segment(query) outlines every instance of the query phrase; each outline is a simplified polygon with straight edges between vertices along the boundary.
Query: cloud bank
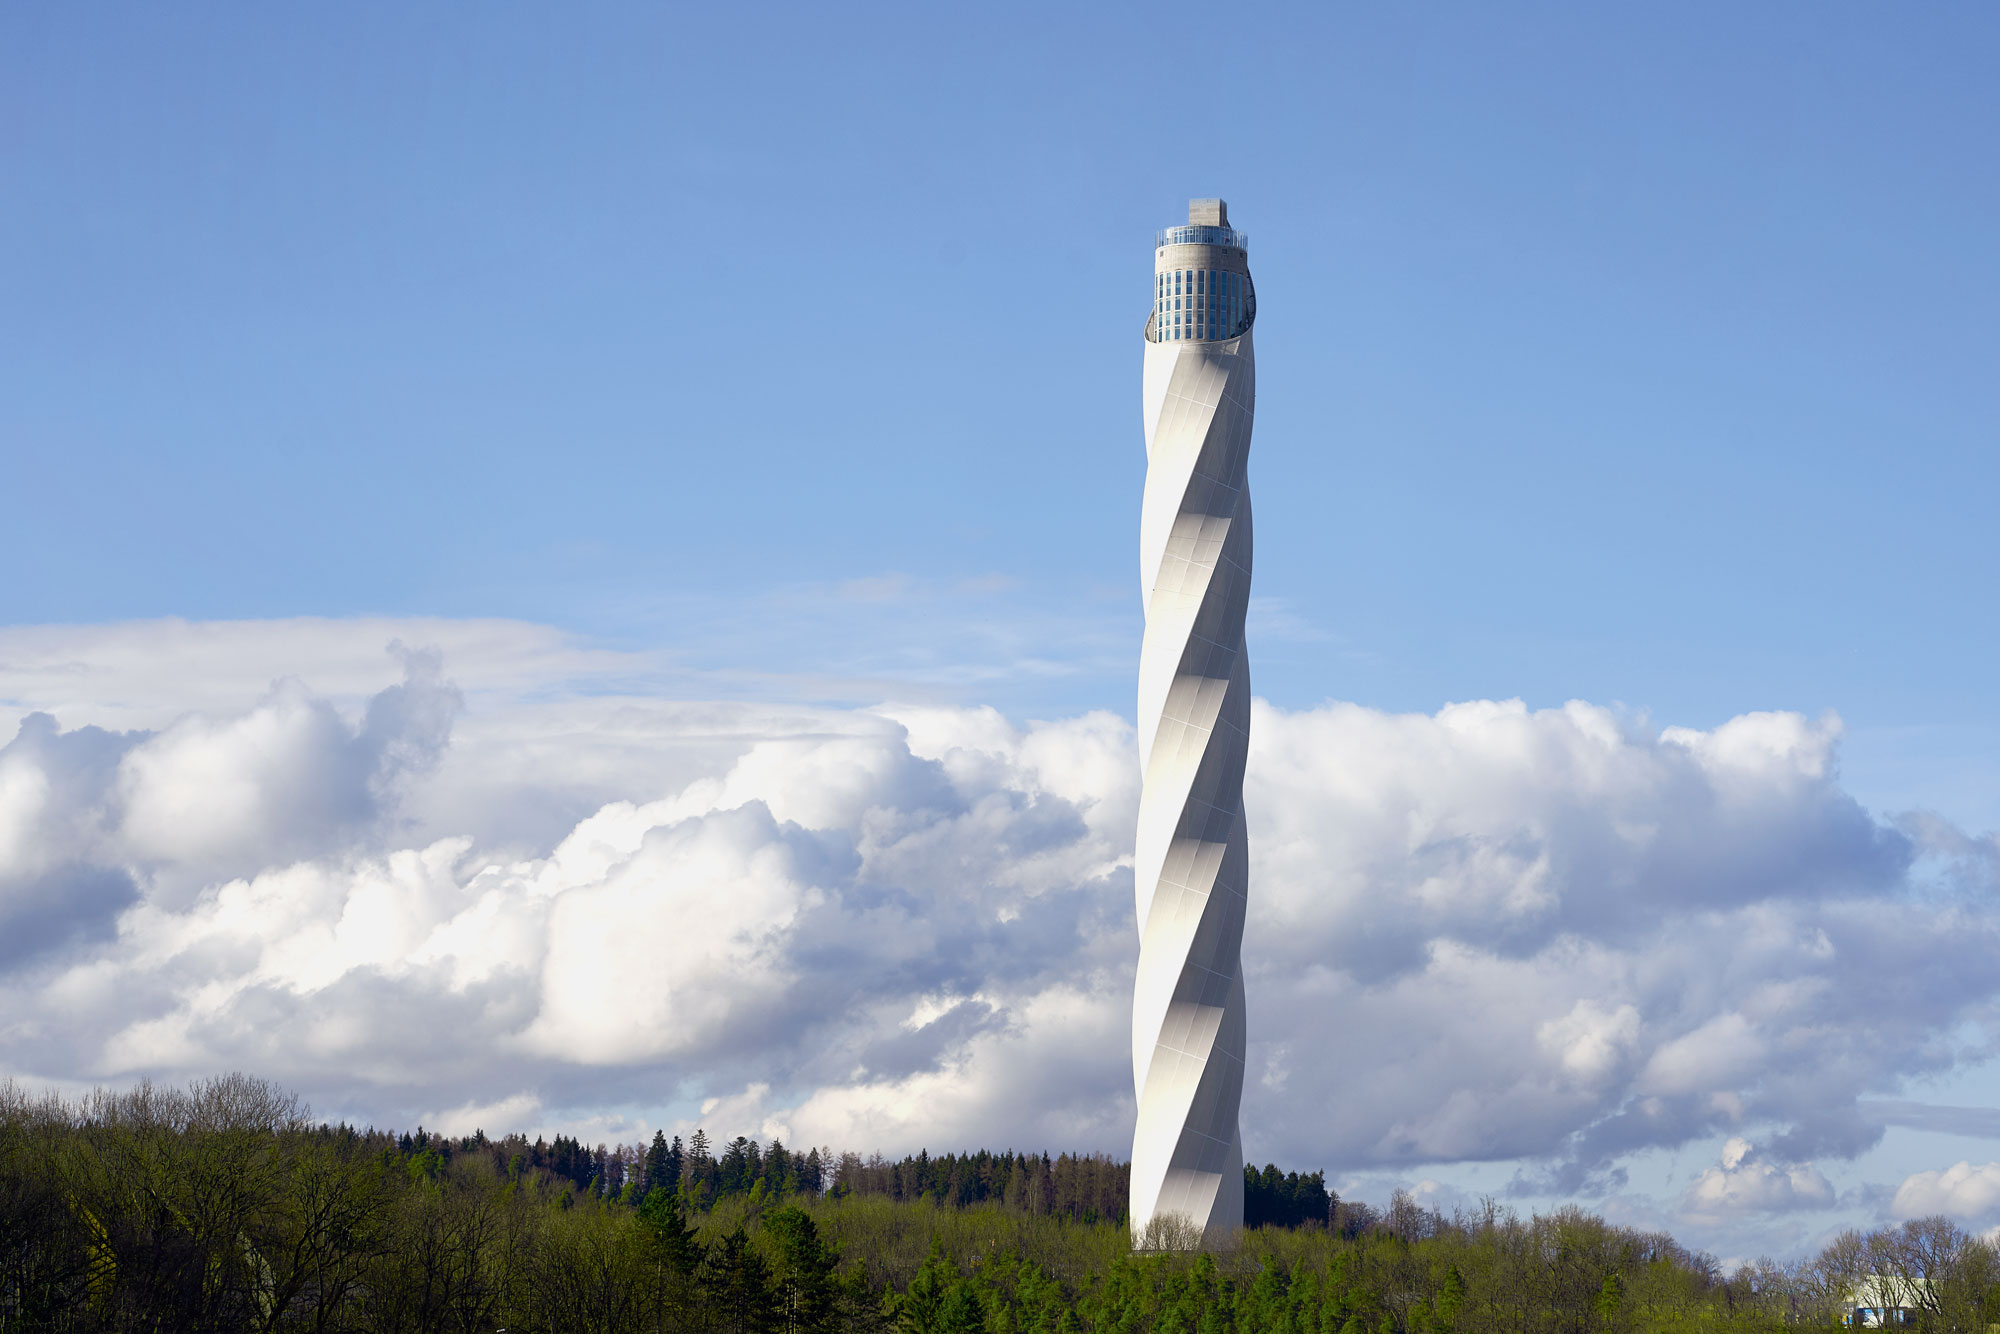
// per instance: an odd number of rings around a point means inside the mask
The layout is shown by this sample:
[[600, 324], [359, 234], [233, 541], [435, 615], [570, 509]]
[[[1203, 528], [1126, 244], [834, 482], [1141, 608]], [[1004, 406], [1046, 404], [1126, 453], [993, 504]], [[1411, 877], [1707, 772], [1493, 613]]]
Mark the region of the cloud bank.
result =
[[[1107, 713], [1020, 725], [988, 709], [693, 703], [575, 685], [578, 673], [627, 670], [518, 626], [455, 632], [446, 655], [397, 649], [361, 689], [351, 636], [278, 624], [232, 630], [234, 650], [310, 677], [329, 642], [341, 645], [329, 695], [289, 678], [221, 702], [209, 684], [181, 708], [126, 665], [120, 696], [96, 710], [77, 678], [142, 656], [109, 631], [0, 641], [0, 692], [20, 718], [0, 761], [0, 1059], [13, 1075], [68, 1084], [251, 1069], [299, 1087], [321, 1112], [401, 1125], [683, 1125], [883, 1151], [987, 1145], [1122, 1149], [1133, 1102], [1125, 1052], [1133, 942], [1130, 842], [1138, 786], [1130, 725]], [[1484, 700], [1408, 716], [1337, 703], [1299, 712], [1257, 706], [1249, 774], [1254, 904], [1247, 942], [1252, 1052], [1244, 1122], [1253, 1155], [1350, 1172], [1477, 1160], [1518, 1163], [1523, 1190], [1614, 1190], [1632, 1153], [1738, 1136], [1681, 1202], [1690, 1217], [1827, 1208], [1834, 1192], [1814, 1162], [1854, 1156], [1882, 1135], [1878, 1098], [1979, 1055], [2000, 978], [2000, 919], [1989, 905], [1994, 845], [1928, 821], [1879, 822], [1840, 787], [1837, 719], [1749, 713], [1708, 731], [1668, 728], [1584, 702], [1546, 710]], [[1988, 1207], [1983, 1168], [1897, 1193]]]

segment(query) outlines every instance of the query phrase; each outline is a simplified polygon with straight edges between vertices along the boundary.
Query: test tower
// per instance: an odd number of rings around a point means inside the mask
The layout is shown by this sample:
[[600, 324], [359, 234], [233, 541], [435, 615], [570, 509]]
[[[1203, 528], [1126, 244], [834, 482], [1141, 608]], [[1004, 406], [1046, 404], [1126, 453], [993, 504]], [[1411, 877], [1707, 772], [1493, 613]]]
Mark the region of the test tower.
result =
[[1131, 1169], [1130, 1219], [1135, 1238], [1144, 1240], [1150, 1220], [1178, 1216], [1174, 1245], [1230, 1246], [1244, 1219], [1240, 1117], [1246, 1029], [1240, 950], [1245, 921], [1248, 863], [1242, 792], [1251, 711], [1244, 632], [1252, 562], [1251, 512], [1246, 472], [1256, 390], [1252, 336], [1256, 307], [1244, 234], [1230, 227], [1224, 200], [1191, 200], [1188, 224], [1156, 235], [1154, 309], [1145, 329], [1143, 408], [1148, 462], [1141, 525], [1141, 573], [1146, 605], [1138, 684], [1138, 732], [1143, 780], [1135, 852], [1136, 903], [1141, 945], [1134, 997], [1133, 1056], [1138, 1113]]

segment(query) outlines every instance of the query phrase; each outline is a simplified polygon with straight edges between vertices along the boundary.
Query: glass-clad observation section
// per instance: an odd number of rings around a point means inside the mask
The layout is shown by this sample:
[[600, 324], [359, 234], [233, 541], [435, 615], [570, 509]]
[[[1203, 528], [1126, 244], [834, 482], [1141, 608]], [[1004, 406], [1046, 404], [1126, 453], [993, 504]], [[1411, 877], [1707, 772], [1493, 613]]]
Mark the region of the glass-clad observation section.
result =
[[1155, 305], [1145, 333], [1150, 342], [1221, 341], [1246, 333], [1255, 319], [1255, 294], [1247, 263], [1247, 235], [1230, 227], [1224, 200], [1191, 200], [1189, 225], [1162, 229], [1156, 237]]
[[1209, 267], [1175, 268], [1156, 272], [1156, 302], [1148, 336], [1151, 341], [1212, 341], [1236, 337], [1248, 330], [1255, 317], [1255, 294], [1248, 272]]

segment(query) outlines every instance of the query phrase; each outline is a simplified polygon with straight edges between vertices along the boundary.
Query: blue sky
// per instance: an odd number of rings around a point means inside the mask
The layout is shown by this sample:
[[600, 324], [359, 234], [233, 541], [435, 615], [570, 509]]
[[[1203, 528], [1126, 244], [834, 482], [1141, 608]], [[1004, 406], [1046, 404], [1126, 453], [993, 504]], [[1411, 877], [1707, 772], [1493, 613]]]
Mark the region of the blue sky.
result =
[[[965, 611], [1000, 618], [1060, 608], [1132, 635], [1138, 446], [1133, 323], [1144, 315], [1149, 234], [1198, 193], [1224, 193], [1253, 239], [1265, 357], [1257, 448], [1260, 592], [1324, 638], [1265, 645], [1259, 688], [1287, 703], [1335, 695], [1406, 709], [1468, 696], [1621, 699], [1678, 722], [1709, 723], [1747, 707], [1838, 708], [1857, 731], [1992, 729], [1989, 502], [1994, 486], [1997, 181], [1979, 165], [1998, 19], [1974, 8], [1890, 15], [1863, 5], [1752, 11], [1722, 5], [1646, 15], [1571, 8], [1134, 8], [592, 8], [577, 16], [500, 7], [475, 24], [389, 5], [316, 16], [247, 10], [11, 15], [6, 51], [5, 359], [18, 377], [1, 410], [19, 495], [0, 558], [39, 577], [11, 583], [0, 609], [9, 621], [370, 612], [522, 615], [633, 643], [672, 639], [692, 620], [714, 665], [756, 667], [721, 611], [772, 589], [884, 576], [1012, 581], [1019, 595]], [[1020, 706], [1126, 705], [1127, 683], [1105, 675]], [[916, 658], [925, 627], [896, 621], [839, 650]], [[1975, 811], [1991, 822], [2000, 794], [1984, 770]]]
[[1987, 164], [2000, 19], [1989, 9], [1710, 5], [1651, 11], [1581, 6], [484, 7], [477, 16], [409, 6], [17, 9], [0, 18], [0, 495], [0, 626], [317, 617], [531, 622], [621, 664], [564, 689], [851, 708], [895, 697], [1032, 719], [1130, 711], [1138, 632], [1139, 356], [1154, 230], [1213, 193], [1249, 233], [1259, 298], [1255, 683], [1282, 710], [1338, 701], [1427, 714], [1454, 700], [1588, 701], [1703, 730], [1757, 709], [1841, 717], [1840, 781], [1874, 813], [1932, 810], [1976, 837], [2000, 825], [2000, 722], [1992, 682], [2000, 186]]

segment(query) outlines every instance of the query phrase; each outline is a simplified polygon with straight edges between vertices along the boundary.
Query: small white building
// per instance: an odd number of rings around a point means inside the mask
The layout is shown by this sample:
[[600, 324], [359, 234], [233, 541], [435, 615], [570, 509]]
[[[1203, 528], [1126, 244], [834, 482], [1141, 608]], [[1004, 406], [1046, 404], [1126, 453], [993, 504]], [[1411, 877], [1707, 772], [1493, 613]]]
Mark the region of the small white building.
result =
[[1909, 1279], [1887, 1274], [1870, 1274], [1860, 1278], [1850, 1287], [1842, 1304], [1840, 1319], [1842, 1324], [1862, 1328], [1893, 1328], [1914, 1325], [1927, 1305], [1931, 1305], [1931, 1287], [1928, 1280]]

